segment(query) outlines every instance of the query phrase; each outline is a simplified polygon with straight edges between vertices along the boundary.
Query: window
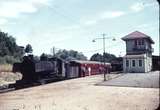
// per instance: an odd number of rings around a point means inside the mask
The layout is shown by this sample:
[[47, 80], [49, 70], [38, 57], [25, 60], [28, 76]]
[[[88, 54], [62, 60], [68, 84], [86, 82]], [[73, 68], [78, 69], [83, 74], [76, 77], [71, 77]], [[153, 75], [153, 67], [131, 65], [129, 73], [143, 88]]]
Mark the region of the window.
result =
[[139, 67], [142, 67], [142, 60], [139, 60]]
[[137, 40], [134, 41], [135, 45], [136, 47], [137, 45]]
[[138, 45], [144, 45], [144, 39], [139, 39], [138, 41]]
[[138, 40], [138, 45], [141, 45], [141, 40]]
[[135, 67], [135, 60], [132, 60], [132, 66]]
[[144, 39], [140, 40], [142, 41], [141, 44], [144, 45]]
[[129, 60], [126, 60], [126, 67], [130, 66], [129, 65]]

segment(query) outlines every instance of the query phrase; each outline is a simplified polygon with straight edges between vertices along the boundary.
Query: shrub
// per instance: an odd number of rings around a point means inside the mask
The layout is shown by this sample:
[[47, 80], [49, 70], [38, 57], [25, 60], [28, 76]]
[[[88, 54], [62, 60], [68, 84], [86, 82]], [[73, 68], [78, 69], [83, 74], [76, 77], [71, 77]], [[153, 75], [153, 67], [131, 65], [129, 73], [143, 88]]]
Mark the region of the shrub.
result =
[[0, 58], [0, 64], [6, 64], [5, 58], [1, 57]]
[[0, 57], [0, 64], [12, 64], [16, 62], [17, 62], [21, 61], [19, 59], [12, 56], [9, 56], [7, 55], [3, 57]]
[[4, 64], [2, 65], [1, 63], [0, 68], [0, 73], [3, 72], [11, 72], [12, 70], [12, 65], [8, 64]]

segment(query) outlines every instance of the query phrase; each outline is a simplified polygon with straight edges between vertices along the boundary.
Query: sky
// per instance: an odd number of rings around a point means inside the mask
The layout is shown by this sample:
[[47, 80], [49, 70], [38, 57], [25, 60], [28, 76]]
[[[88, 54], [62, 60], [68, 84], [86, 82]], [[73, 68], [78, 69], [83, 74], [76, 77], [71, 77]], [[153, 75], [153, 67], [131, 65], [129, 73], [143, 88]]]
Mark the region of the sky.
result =
[[[105, 41], [106, 52], [113, 54], [117, 56], [124, 56], [126, 48], [125, 46], [125, 42], [120, 39], [130, 33], [135, 31], [139, 31], [144, 33], [150, 36], [155, 42], [153, 46], [154, 50], [154, 55], [159, 55], [159, 6], [156, 0], [0, 0], [0, 31], [6, 32], [15, 37], [18, 45], [22, 46], [26, 46], [27, 44], [31, 44], [35, 55], [40, 55], [43, 53], [52, 54], [52, 48], [55, 47], [56, 52], [60, 49], [75, 50], [81, 52], [89, 58], [95, 53], [103, 53], [102, 40], [96, 40], [96, 42], [92, 42], [93, 39], [98, 38], [102, 38], [102, 34], [105, 34], [107, 39]], [[113, 38], [117, 39], [113, 42]]]

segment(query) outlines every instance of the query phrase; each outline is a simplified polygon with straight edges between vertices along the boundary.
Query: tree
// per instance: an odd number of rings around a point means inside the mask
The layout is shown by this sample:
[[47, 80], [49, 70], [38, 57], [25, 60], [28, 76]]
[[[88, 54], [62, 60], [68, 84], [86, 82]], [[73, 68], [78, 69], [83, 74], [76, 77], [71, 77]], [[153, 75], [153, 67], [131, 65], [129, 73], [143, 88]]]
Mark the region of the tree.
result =
[[56, 57], [57, 56], [65, 60], [70, 60], [74, 59], [79, 60], [87, 60], [87, 57], [83, 55], [83, 53], [73, 50], [68, 50], [70, 51], [63, 49], [65, 50], [60, 50], [56, 53]]
[[32, 46], [29, 44], [27, 44], [25, 49], [25, 53], [32, 53], [33, 51]]
[[92, 61], [98, 61], [102, 62], [103, 60], [103, 56], [101, 54], [97, 53], [95, 54], [93, 54], [90, 59]]
[[[93, 54], [90, 59], [92, 61], [98, 61], [103, 62], [104, 58], [103, 60], [103, 55], [102, 55], [98, 53], [94, 54]], [[116, 59], [116, 56], [112, 54], [106, 53], [104, 55], [105, 58], [105, 62], [111, 62], [111, 61]]]
[[116, 56], [112, 54], [106, 53], [104, 54], [105, 58], [106, 63], [107, 62], [111, 62], [111, 61], [116, 59]]
[[23, 51], [25, 50], [16, 44], [16, 39], [7, 33], [0, 31], [0, 63], [13, 63], [17, 61], [20, 61], [21, 60], [24, 53]]
[[48, 59], [48, 58], [47, 54], [43, 53], [42, 53], [40, 57], [40, 60], [43, 61], [47, 61]]

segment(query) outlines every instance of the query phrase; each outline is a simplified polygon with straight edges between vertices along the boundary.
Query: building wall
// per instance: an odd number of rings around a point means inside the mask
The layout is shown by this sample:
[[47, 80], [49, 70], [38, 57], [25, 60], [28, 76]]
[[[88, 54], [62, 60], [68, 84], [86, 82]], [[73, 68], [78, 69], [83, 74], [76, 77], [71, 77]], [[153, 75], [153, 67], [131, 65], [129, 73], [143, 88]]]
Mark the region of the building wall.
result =
[[[152, 57], [149, 55], [148, 57], [145, 53], [144, 57], [138, 58], [133, 58], [135, 57], [131, 58], [125, 58], [124, 56], [123, 61], [123, 70], [125, 73], [130, 72], [130, 73], [137, 72], [150, 72], [152, 69]], [[135, 60], [135, 66], [132, 66], [132, 60]], [[139, 60], [142, 60], [142, 66], [139, 66]], [[126, 65], [126, 59], [127, 61], [128, 59], [129, 63], [128, 68]]]
[[128, 53], [129, 52], [133, 52], [134, 42], [134, 40], [130, 40], [126, 41], [126, 52]]
[[146, 50], [147, 49], [151, 49], [151, 45], [147, 39], [144, 43], [145, 45]]
[[[141, 72], [145, 72], [145, 67], [146, 69], [145, 64], [145, 59], [143, 58], [124, 58], [123, 61], [123, 71], [124, 73], [128, 73]], [[139, 60], [142, 60], [142, 66], [139, 66]], [[126, 65], [126, 60], [130, 61], [129, 62], [128, 68]], [[132, 65], [132, 60], [135, 60], [135, 66]]]
[[[148, 39], [143, 39], [143, 44], [142, 44], [142, 39], [132, 39], [134, 40], [126, 40], [126, 52], [128, 57], [127, 60], [125, 56], [123, 59], [123, 71], [126, 72], [147, 72], [151, 71], [152, 67], [152, 53], [151, 48], [152, 50], [151, 44]], [[129, 66], [127, 68], [126, 65], [126, 60], [130, 61], [129, 62]], [[135, 66], [132, 66], [132, 60], [135, 60]], [[142, 60], [142, 66], [139, 66], [139, 60]], [[140, 55], [140, 54], [143, 56], [138, 57], [135, 55]], [[136, 45], [135, 42], [135, 41], [137, 41]], [[128, 56], [131, 55], [132, 55], [132, 57]], [[139, 42], [140, 40], [141, 40], [141, 42]], [[144, 57], [143, 55], [144, 53]]]
[[[137, 47], [135, 45], [135, 40], [127, 40], [126, 43], [126, 53], [129, 54], [141, 53], [148, 53], [149, 51], [150, 54], [151, 49], [151, 45], [147, 39], [143, 39], [144, 41], [144, 45], [137, 45]], [[138, 50], [133, 49], [136, 47], [137, 49]], [[147, 52], [147, 51], [148, 51], [148, 52]]]
[[150, 56], [146, 56], [145, 61], [145, 72], [150, 72], [152, 69], [152, 57]]

